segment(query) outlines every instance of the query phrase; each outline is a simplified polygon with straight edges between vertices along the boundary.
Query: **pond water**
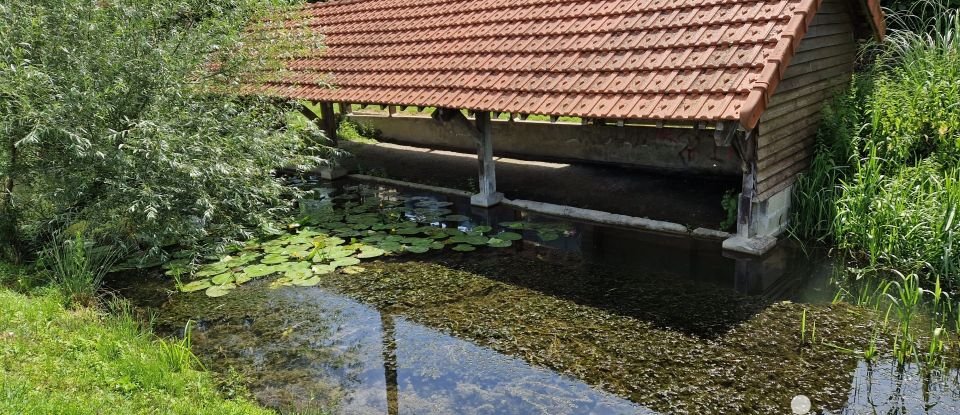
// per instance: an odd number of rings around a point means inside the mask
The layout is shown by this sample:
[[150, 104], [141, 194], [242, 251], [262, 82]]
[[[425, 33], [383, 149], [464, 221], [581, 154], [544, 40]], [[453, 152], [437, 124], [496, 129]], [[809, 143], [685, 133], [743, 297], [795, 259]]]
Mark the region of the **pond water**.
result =
[[[119, 279], [111, 284], [138, 306], [156, 313], [156, 329], [163, 334], [180, 336], [188, 320], [195, 322], [192, 347], [206, 367], [240, 383], [263, 405], [290, 413], [389, 414], [607, 414], [698, 413], [791, 413], [790, 401], [798, 394], [810, 397], [815, 413], [960, 413], [957, 372], [921, 377], [913, 367], [899, 372], [893, 362], [881, 359], [869, 365], [847, 350], [859, 350], [870, 341], [874, 318], [868, 311], [830, 302], [836, 289], [829, 283], [834, 268], [827, 257], [784, 244], [762, 259], [724, 257], [717, 241], [668, 236], [544, 217], [508, 208], [475, 209], [464, 199], [413, 190], [340, 182], [335, 186], [313, 183], [302, 184], [316, 189], [303, 209], [319, 208], [352, 191], [407, 201], [412, 221], [425, 200], [440, 202], [459, 218], [432, 223], [468, 231], [476, 226], [509, 225], [524, 237], [506, 249], [482, 248], [472, 252], [437, 250], [418, 255], [385, 256], [364, 261], [356, 271], [328, 273], [316, 287], [278, 286], [267, 278], [250, 281], [222, 297], [207, 297], [203, 292], [174, 293], [172, 280], [155, 271]], [[815, 345], [800, 340], [800, 319], [805, 310], [820, 339]]]

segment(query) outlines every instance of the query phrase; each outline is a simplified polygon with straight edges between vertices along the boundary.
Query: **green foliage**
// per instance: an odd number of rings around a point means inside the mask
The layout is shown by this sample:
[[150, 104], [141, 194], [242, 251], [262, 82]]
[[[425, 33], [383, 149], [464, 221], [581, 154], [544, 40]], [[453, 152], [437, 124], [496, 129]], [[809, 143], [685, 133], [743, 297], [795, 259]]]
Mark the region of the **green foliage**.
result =
[[960, 231], [960, 221], [955, 219], [960, 201], [960, 11], [941, 8], [927, 19], [909, 15], [893, 16], [900, 26], [911, 28], [891, 30], [885, 43], [875, 46], [872, 54], [876, 59], [869, 70], [855, 79], [848, 93], [836, 99], [826, 110], [811, 171], [800, 179], [795, 189], [795, 214], [791, 230], [800, 238], [831, 242], [854, 257], [859, 264], [879, 275], [889, 275], [891, 270], [923, 276], [928, 286], [939, 275], [952, 290], [960, 287], [958, 247], [954, 235]]
[[739, 195], [733, 190], [729, 190], [723, 194], [721, 201], [721, 206], [724, 210], [726, 214], [726, 217], [719, 226], [720, 230], [729, 230], [734, 228], [737, 222], [738, 206], [738, 199]]
[[[314, 286], [321, 282], [321, 277], [337, 273], [351, 274], [364, 270], [358, 265], [366, 261], [387, 256], [422, 254], [451, 247], [452, 251], [471, 252], [483, 247], [502, 249], [514, 246], [514, 241], [522, 240], [524, 236], [506, 229], [535, 229], [542, 241], [556, 240], [567, 235], [571, 225], [564, 223], [508, 222], [499, 223], [500, 232], [494, 232], [494, 226], [476, 225], [465, 232], [452, 225], [472, 221], [471, 217], [452, 213], [453, 202], [438, 201], [424, 196], [409, 197], [364, 186], [348, 186], [339, 195], [321, 200], [302, 199], [302, 216], [288, 227], [289, 232], [260, 240], [254, 240], [233, 248], [230, 253], [217, 261], [194, 268], [189, 261], [178, 259], [164, 264], [168, 274], [176, 279], [178, 289], [183, 292], [204, 291], [209, 298], [225, 296], [242, 284], [261, 278], [278, 275], [269, 285], [274, 288], [286, 286]], [[184, 283], [184, 276], [191, 276], [194, 280]]]
[[0, 380], [0, 414], [85, 414], [90, 413], [153, 414], [159, 412], [173, 414], [270, 414], [246, 399], [226, 400], [218, 393], [216, 382], [208, 374], [191, 369], [187, 364], [171, 364], [170, 356], [190, 360], [189, 350], [184, 351], [178, 346], [182, 342], [170, 342], [158, 339], [129, 315], [129, 307], [115, 307], [115, 314], [106, 315], [92, 307], [66, 311], [58, 294], [55, 290], [32, 298], [0, 289]]
[[44, 235], [82, 219], [98, 225], [90, 235], [153, 248], [174, 243], [192, 245], [209, 236], [236, 236], [251, 227], [263, 226], [290, 206], [295, 191], [278, 183], [273, 170], [282, 166], [308, 167], [319, 163], [326, 153], [315, 127], [284, 128], [288, 109], [269, 99], [229, 95], [237, 80], [276, 65], [276, 58], [304, 47], [316, 47], [312, 39], [281, 32], [270, 42], [261, 42], [243, 29], [254, 17], [285, 1], [227, 0], [210, 1], [190, 0], [11, 0], [0, 3], [0, 175], [4, 190], [0, 190], [0, 242], [13, 258], [37, 247], [24, 244], [44, 240]]
[[102, 285], [103, 279], [119, 256], [117, 250], [109, 247], [98, 247], [84, 237], [82, 233], [78, 232], [71, 239], [64, 238], [62, 234], [57, 234], [47, 248], [42, 252], [40, 263], [47, 268], [51, 276], [52, 286], [60, 290], [65, 299], [71, 304], [87, 306], [92, 306], [96, 305], [98, 293]]

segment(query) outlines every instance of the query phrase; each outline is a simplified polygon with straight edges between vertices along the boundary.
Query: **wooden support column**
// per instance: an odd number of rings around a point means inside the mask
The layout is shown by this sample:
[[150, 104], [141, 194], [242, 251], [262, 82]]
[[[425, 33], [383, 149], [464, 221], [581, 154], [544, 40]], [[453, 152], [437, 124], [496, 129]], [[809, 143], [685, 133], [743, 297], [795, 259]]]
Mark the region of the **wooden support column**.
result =
[[476, 128], [479, 134], [475, 135], [477, 143], [477, 148], [479, 167], [479, 193], [471, 197], [471, 204], [475, 206], [488, 207], [498, 204], [503, 200], [503, 194], [496, 191], [495, 161], [493, 159], [493, 142], [491, 132], [490, 112], [476, 112]]
[[335, 113], [333, 103], [325, 102], [319, 103], [321, 114], [322, 129], [326, 132], [328, 138], [330, 139], [334, 146], [338, 146], [338, 139], [337, 135], [338, 123], [337, 117]]

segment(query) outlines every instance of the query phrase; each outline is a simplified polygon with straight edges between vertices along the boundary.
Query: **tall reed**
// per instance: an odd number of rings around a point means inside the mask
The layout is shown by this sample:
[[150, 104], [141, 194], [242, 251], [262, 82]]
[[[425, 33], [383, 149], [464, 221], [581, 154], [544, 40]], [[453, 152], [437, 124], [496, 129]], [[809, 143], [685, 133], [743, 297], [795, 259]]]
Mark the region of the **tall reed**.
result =
[[865, 55], [874, 59], [866, 71], [856, 76], [848, 91], [835, 99], [824, 112], [823, 126], [818, 134], [817, 152], [810, 171], [799, 179], [794, 192], [795, 206], [791, 232], [800, 239], [831, 243], [854, 259], [857, 266], [870, 271], [861, 275], [892, 275], [891, 271], [920, 275], [924, 286], [930, 286], [938, 276], [950, 290], [960, 289], [958, 242], [954, 236], [960, 229], [960, 220], [956, 219], [960, 195], [960, 10], [945, 8], [944, 3], [926, 2], [924, 17], [900, 13], [891, 17], [897, 22], [884, 43], [871, 46]]

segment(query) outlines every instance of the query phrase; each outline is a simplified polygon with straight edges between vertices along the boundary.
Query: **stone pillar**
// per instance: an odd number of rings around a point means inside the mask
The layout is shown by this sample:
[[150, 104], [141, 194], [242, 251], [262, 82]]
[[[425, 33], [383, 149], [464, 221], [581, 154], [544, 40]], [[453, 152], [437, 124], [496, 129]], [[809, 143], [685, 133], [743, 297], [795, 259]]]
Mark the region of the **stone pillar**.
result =
[[503, 199], [503, 194], [496, 191], [495, 161], [493, 159], [493, 142], [491, 134], [490, 116], [490, 112], [477, 112], [476, 117], [476, 125], [479, 133], [476, 137], [479, 166], [479, 193], [471, 197], [471, 204], [475, 206], [484, 207], [489, 207], [499, 204]]
[[[768, 224], [773, 220], [768, 211], [768, 200], [758, 200], [756, 188], [758, 167], [757, 162], [757, 131], [755, 130], [741, 137], [734, 138], [733, 145], [737, 148], [742, 160], [743, 179], [741, 193], [738, 200], [737, 231], [736, 235], [724, 241], [722, 245], [724, 250], [751, 255], [763, 255], [772, 249], [777, 241], [777, 236], [784, 228], [772, 229]], [[788, 210], [772, 209], [777, 210], [778, 215], [785, 216]], [[789, 205], [789, 189], [786, 200]], [[782, 220], [780, 216], [776, 220]]]

